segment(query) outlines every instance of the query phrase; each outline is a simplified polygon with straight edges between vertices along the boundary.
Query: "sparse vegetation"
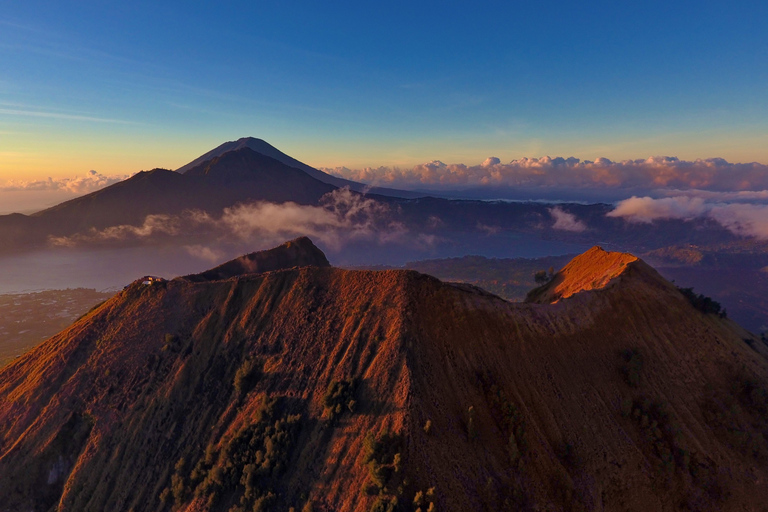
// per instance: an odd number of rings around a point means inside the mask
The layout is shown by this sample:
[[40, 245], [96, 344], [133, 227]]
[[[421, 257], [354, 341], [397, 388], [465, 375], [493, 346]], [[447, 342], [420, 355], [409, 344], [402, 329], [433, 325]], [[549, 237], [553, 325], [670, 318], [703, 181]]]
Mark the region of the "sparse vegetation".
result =
[[331, 421], [334, 421], [342, 415], [346, 410], [354, 414], [357, 404], [355, 397], [355, 393], [357, 386], [356, 378], [338, 381], [335, 380], [330, 383], [323, 398], [323, 403], [326, 414]]
[[743, 406], [750, 412], [757, 416], [764, 417], [768, 416], [768, 393], [764, 387], [754, 379], [742, 377], [734, 381], [733, 392]]
[[570, 470], [578, 467], [582, 463], [573, 444], [567, 441], [563, 441], [555, 447], [555, 454], [562, 463]]
[[423, 491], [417, 491], [414, 497], [413, 503], [415, 507], [419, 508], [426, 504], [426, 502]]
[[714, 314], [719, 316], [722, 318], [727, 318], [727, 313], [725, 309], [721, 309], [720, 303], [702, 294], [696, 294], [693, 290], [693, 288], [686, 288], [678, 287], [677, 289], [685, 296], [694, 308], [706, 314]]
[[660, 460], [664, 468], [670, 472], [674, 470], [676, 465], [687, 471], [687, 452], [678, 446], [678, 442], [680, 434], [680, 428], [671, 418], [666, 405], [660, 402], [655, 402], [643, 397], [633, 400], [631, 417], [645, 435], [647, 441], [653, 444], [655, 454]]
[[161, 351], [165, 352], [169, 351], [176, 352], [180, 349], [180, 341], [177, 336], [169, 333], [165, 333], [164, 341]]
[[244, 425], [231, 437], [222, 439], [219, 443], [210, 443], [206, 448], [203, 455], [188, 475], [185, 459], [179, 461], [171, 478], [171, 486], [163, 491], [160, 496], [161, 502], [168, 502], [170, 494], [176, 506], [182, 505], [193, 495], [206, 501], [208, 509], [214, 508], [226, 499], [238, 503], [231, 508], [230, 512], [258, 511], [267, 510], [278, 498], [270, 489], [287, 467], [291, 450], [301, 427], [301, 416], [281, 412], [279, 400], [264, 398], [252, 423]]
[[425, 492], [421, 491], [417, 491], [413, 500], [413, 505], [415, 508], [415, 512], [436, 512], [437, 508], [435, 503], [436, 497], [436, 487], [431, 487]]
[[397, 497], [380, 497], [375, 500], [370, 509], [370, 512], [393, 512], [396, 510], [398, 503]]
[[380, 495], [369, 510], [395, 510], [398, 504], [398, 496], [402, 496], [408, 486], [408, 482], [404, 475], [404, 461], [401, 453], [403, 440], [400, 435], [386, 431], [377, 436], [368, 432], [363, 443], [364, 456], [363, 461], [368, 470], [368, 479], [364, 485], [362, 490], [365, 495]]
[[534, 282], [539, 285], [543, 285], [548, 283], [554, 278], [555, 274], [554, 267], [550, 267], [549, 270], [539, 270], [534, 273]]
[[261, 375], [263, 368], [262, 363], [254, 358], [250, 357], [245, 359], [235, 374], [233, 385], [238, 394], [242, 396], [247, 394], [258, 381]]
[[396, 455], [399, 460], [402, 440], [401, 435], [385, 432], [378, 436], [368, 433], [364, 440], [364, 463], [367, 465], [371, 479], [378, 487], [383, 488], [388, 482], [391, 476], [398, 472], [395, 467], [395, 463]]
[[726, 443], [740, 452], [751, 456], [759, 461], [768, 460], [768, 393], [765, 388], [753, 379], [742, 376], [738, 376], [733, 379], [733, 383], [729, 394], [712, 394], [707, 400], [704, 405], [705, 416], [709, 423]]

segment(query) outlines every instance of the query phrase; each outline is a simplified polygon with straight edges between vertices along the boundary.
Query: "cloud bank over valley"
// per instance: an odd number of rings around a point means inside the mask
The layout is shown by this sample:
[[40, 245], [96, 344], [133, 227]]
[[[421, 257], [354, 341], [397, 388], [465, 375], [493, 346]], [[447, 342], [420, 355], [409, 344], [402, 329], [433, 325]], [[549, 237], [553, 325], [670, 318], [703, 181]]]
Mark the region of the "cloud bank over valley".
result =
[[[714, 222], [740, 236], [768, 239], [768, 166], [760, 163], [731, 163], [719, 158], [685, 161], [672, 156], [615, 162], [604, 158], [585, 162], [576, 158], [524, 158], [505, 163], [494, 156], [477, 165], [450, 164], [434, 161], [407, 169], [384, 167], [353, 170], [346, 168], [322, 169], [333, 175], [374, 185], [395, 188], [458, 191], [484, 189], [492, 195], [498, 190], [515, 190], [535, 201], [543, 190], [557, 190], [568, 195], [561, 200], [579, 201], [582, 194], [610, 192], [616, 197], [615, 208], [608, 216], [636, 224], [648, 224], [664, 220], [704, 220]], [[121, 225], [65, 237], [51, 238], [51, 244], [59, 246], [75, 246], [83, 244], [164, 237], [171, 238], [202, 232], [243, 241], [256, 238], [280, 241], [287, 237], [308, 235], [335, 249], [352, 240], [377, 240], [380, 244], [402, 239], [408, 231], [387, 205], [342, 189], [327, 196], [320, 206], [304, 206], [292, 203], [257, 202], [232, 206], [216, 217], [200, 211], [188, 211], [181, 215], [149, 215], [140, 226]], [[10, 181], [0, 186], [0, 213], [35, 211], [29, 199], [40, 201], [39, 209], [118, 183], [130, 176], [109, 176], [92, 170], [83, 176], [42, 180]], [[562, 232], [582, 233], [591, 229], [587, 222], [560, 205], [549, 209], [549, 227]], [[213, 260], [219, 253], [206, 246], [191, 245], [198, 256]], [[25, 208], [15, 208], [15, 200]]]
[[409, 168], [385, 167], [354, 169], [343, 167], [321, 169], [332, 175], [377, 186], [410, 189], [456, 190], [471, 188], [518, 188], [524, 191], [571, 190], [572, 196], [561, 199], [577, 200], [580, 193], [590, 190], [618, 191], [629, 190], [663, 191], [668, 189], [709, 191], [714, 193], [756, 191], [766, 195], [768, 188], [768, 165], [757, 163], [731, 163], [721, 158], [701, 159], [687, 161], [665, 156], [615, 162], [605, 158], [599, 158], [594, 161], [546, 156], [541, 158], [524, 158], [506, 163], [495, 157], [489, 157], [479, 165], [447, 164], [437, 160]]
[[99, 190], [127, 179], [131, 175], [105, 175], [91, 169], [89, 172], [82, 176], [54, 178], [50, 177], [42, 180], [11, 180], [4, 182], [0, 182], [0, 214], [6, 214], [15, 212], [30, 213], [46, 208], [67, 200]]
[[[179, 215], [148, 215], [141, 226], [127, 225], [112, 226], [101, 230], [95, 229], [71, 236], [52, 237], [48, 240], [52, 246], [67, 247], [104, 243], [137, 242], [150, 239], [177, 238], [193, 236], [226, 244], [257, 242], [262, 245], [268, 245], [300, 236], [308, 236], [335, 251], [350, 241], [365, 240], [380, 243], [399, 242], [409, 231], [395, 219], [389, 206], [346, 189], [339, 189], [324, 196], [319, 206], [301, 205], [292, 202], [276, 203], [261, 201], [237, 205], [225, 209], [219, 217], [197, 210], [187, 211]], [[193, 244], [188, 246], [189, 252], [197, 257], [213, 261], [220, 259], [222, 253], [207, 245]]]
[[649, 197], [632, 197], [618, 203], [615, 209], [607, 214], [610, 217], [622, 218], [631, 223], [652, 223], [658, 220], [676, 219], [686, 221], [692, 221], [696, 219], [709, 219], [716, 222], [737, 235], [756, 238], [762, 240], [768, 240], [768, 204], [736, 203], [728, 203], [717, 201], [709, 201], [701, 197], [682, 195], [657, 199]]
[[0, 192], [39, 191], [58, 191], [67, 192], [80, 195], [92, 192], [127, 179], [131, 175], [109, 176], [104, 175], [94, 170], [90, 170], [85, 176], [57, 178], [57, 179], [49, 177], [45, 180], [31, 180], [27, 181], [11, 180], [0, 186]]

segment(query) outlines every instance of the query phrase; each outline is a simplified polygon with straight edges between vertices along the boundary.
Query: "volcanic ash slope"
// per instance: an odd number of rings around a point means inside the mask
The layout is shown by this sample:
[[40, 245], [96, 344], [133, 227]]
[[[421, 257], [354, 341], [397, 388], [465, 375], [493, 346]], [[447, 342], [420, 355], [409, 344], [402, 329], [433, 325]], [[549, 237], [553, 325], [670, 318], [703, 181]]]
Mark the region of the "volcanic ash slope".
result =
[[379, 510], [759, 510], [768, 502], [767, 371], [764, 346], [729, 320], [696, 311], [680, 293], [640, 259], [595, 248], [578, 257], [533, 297], [538, 303], [512, 304], [479, 290], [456, 287], [412, 271], [363, 272], [334, 269], [308, 239], [298, 239], [271, 251], [249, 255], [204, 274], [146, 285], [139, 280], [71, 326], [0, 371], [0, 510], [18, 511], [300, 510], [310, 504], [316, 510], [358, 511]]

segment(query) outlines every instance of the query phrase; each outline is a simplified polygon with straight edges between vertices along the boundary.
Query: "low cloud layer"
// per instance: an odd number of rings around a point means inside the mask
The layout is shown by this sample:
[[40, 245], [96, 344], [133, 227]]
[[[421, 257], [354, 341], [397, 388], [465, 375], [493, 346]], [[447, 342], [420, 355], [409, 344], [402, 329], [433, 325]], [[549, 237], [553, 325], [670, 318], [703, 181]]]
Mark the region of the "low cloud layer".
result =
[[57, 178], [55, 179], [50, 177], [46, 180], [20, 181], [9, 181], [0, 187], [0, 192], [41, 191], [55, 191], [66, 192], [74, 194], [84, 194], [92, 192], [127, 179], [129, 175], [115, 176], [106, 176], [91, 169], [85, 176], [70, 178]]
[[616, 207], [608, 216], [622, 218], [629, 222], [636, 223], [653, 223], [654, 221], [667, 219], [690, 220], [705, 218], [713, 220], [732, 232], [740, 236], [755, 237], [764, 240], [768, 239], [768, 204], [742, 203], [711, 202], [702, 197], [694, 196], [676, 196], [657, 199], [649, 197], [632, 197], [618, 203]]
[[[345, 189], [340, 189], [325, 195], [320, 206], [301, 205], [290, 202], [283, 203], [257, 202], [239, 205], [225, 209], [220, 217], [214, 217], [207, 213], [198, 211], [187, 211], [180, 215], [148, 215], [141, 226], [121, 225], [67, 237], [51, 237], [50, 244], [57, 246], [75, 246], [83, 244], [170, 238], [194, 235], [210, 240], [276, 242], [302, 235], [307, 235], [333, 249], [337, 249], [350, 240], [371, 240], [381, 243], [396, 242], [408, 232], [401, 224], [393, 220], [388, 206]], [[188, 245], [188, 252], [204, 259], [215, 260], [220, 254], [203, 245]]]
[[447, 164], [437, 160], [407, 169], [388, 167], [353, 169], [342, 167], [322, 170], [333, 175], [373, 185], [404, 188], [450, 188], [498, 186], [532, 188], [621, 189], [679, 189], [683, 190], [694, 189], [735, 192], [741, 191], [768, 190], [768, 165], [757, 163], [730, 163], [721, 158], [701, 159], [686, 161], [673, 157], [653, 157], [646, 159], [615, 162], [605, 158], [599, 158], [594, 161], [582, 161], [576, 158], [524, 158], [503, 164], [497, 157], [490, 157], [479, 165]]
[[85, 194], [93, 192], [127, 179], [130, 175], [112, 176], [107, 176], [92, 170], [84, 176], [60, 178], [50, 178], [43, 180], [31, 180], [27, 181], [15, 180], [4, 182], [0, 181], [0, 215], [12, 213], [33, 213]]
[[565, 211], [561, 207], [557, 206], [548, 210], [554, 221], [553, 229], [575, 232], [584, 232], [587, 228], [585, 223], [577, 219], [575, 215]]

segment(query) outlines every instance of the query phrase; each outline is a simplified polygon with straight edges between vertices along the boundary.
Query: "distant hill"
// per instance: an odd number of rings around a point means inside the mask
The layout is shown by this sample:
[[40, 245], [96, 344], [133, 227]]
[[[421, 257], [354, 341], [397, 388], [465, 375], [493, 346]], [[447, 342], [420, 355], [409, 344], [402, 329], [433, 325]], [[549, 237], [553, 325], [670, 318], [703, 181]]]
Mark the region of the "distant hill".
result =
[[317, 204], [322, 196], [337, 189], [332, 185], [319, 181], [300, 170], [286, 165], [274, 159], [244, 147], [213, 158], [190, 169], [184, 174], [162, 169], [140, 172], [126, 180], [89, 194], [68, 201], [28, 216], [17, 214], [0, 216], [0, 237], [6, 242], [0, 252], [17, 252], [25, 249], [45, 247], [50, 236], [65, 236], [122, 225], [141, 226], [148, 215], [176, 215], [189, 210], [200, 210], [215, 214], [235, 204], [259, 201], [280, 203], [290, 201], [300, 204]]
[[124, 181], [42, 211], [32, 215], [63, 231], [75, 232], [93, 227], [100, 228], [123, 224], [140, 224], [147, 215], [178, 213], [186, 209], [197, 209], [215, 212], [239, 202], [258, 201], [282, 202], [291, 201], [301, 204], [316, 204], [323, 195], [334, 190], [333, 186], [319, 181], [304, 172], [247, 148], [241, 148], [211, 159], [189, 170], [184, 174], [161, 169], [139, 173]]
[[330, 267], [330, 263], [320, 249], [315, 246], [308, 237], [301, 237], [273, 249], [251, 253], [227, 262], [202, 273], [185, 276], [184, 279], [192, 282], [196, 282], [220, 280], [245, 274], [260, 273], [294, 267], [303, 266]]
[[295, 253], [280, 248], [280, 257], [252, 255], [247, 261], [274, 261], [266, 273], [241, 264], [242, 272], [204, 280], [177, 279], [145, 285], [137, 281], [61, 333], [0, 370], [0, 492], [3, 510], [146, 511], [334, 510], [339, 511], [422, 510], [760, 510], [768, 500], [768, 393], [768, 347], [727, 319], [697, 311], [679, 291], [638, 258], [593, 250], [575, 259], [552, 282], [569, 290], [554, 304], [512, 304], [478, 290], [454, 286], [413, 271], [348, 271], [316, 265], [316, 251], [303, 239]]
[[526, 301], [542, 304], [554, 303], [576, 294], [595, 289], [605, 288], [609, 283], [616, 282], [618, 277], [625, 276], [636, 269], [641, 275], [648, 276], [655, 280], [663, 279], [653, 269], [633, 255], [619, 252], [608, 252], [597, 246], [572, 260], [545, 284], [529, 294]]

